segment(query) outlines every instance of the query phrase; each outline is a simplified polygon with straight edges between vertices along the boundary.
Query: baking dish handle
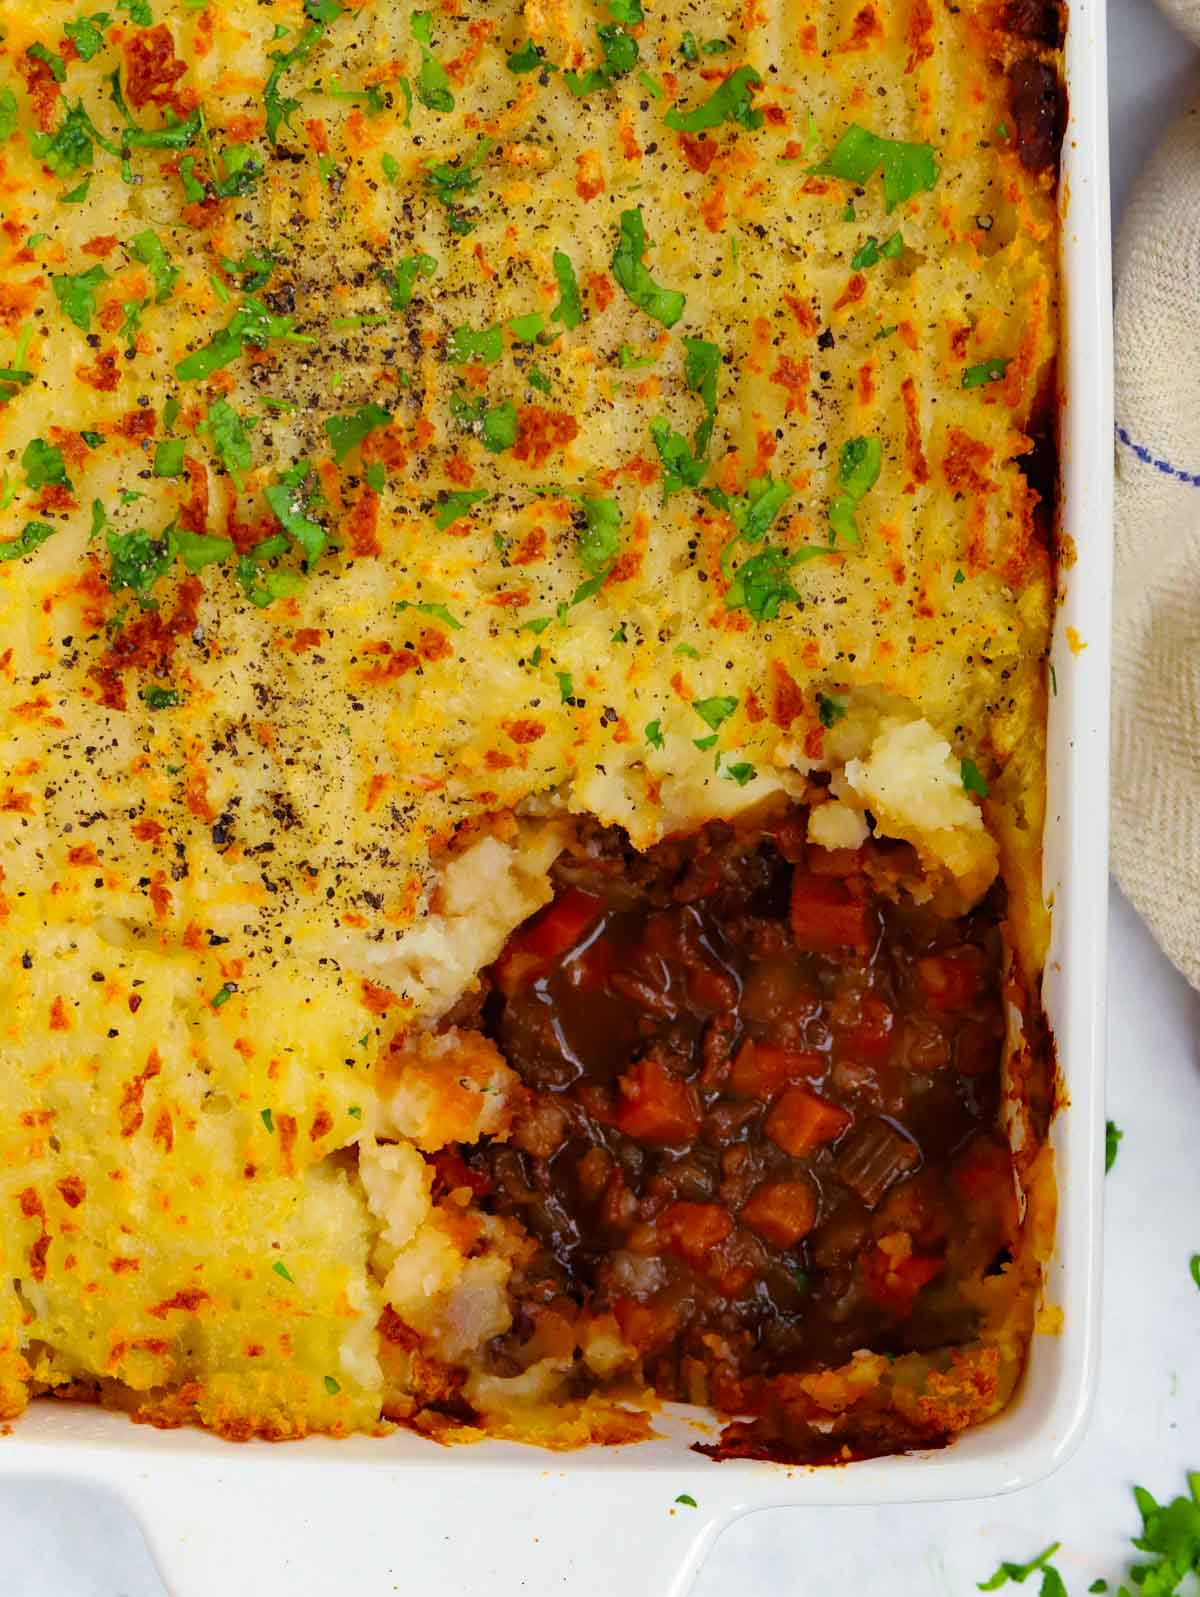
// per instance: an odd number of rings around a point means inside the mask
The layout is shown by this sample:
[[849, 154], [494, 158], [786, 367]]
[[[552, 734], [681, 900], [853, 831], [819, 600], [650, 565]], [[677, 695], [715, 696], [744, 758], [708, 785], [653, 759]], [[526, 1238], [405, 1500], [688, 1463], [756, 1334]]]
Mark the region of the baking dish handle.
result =
[[368, 1468], [314, 1472], [288, 1470], [276, 1457], [242, 1469], [179, 1466], [120, 1479], [115, 1485], [137, 1516], [170, 1597], [265, 1597], [302, 1592], [305, 1597], [384, 1597], [398, 1591], [417, 1597], [503, 1597], [518, 1590], [534, 1593], [569, 1592], [571, 1597], [684, 1597], [714, 1540], [739, 1509], [705, 1499], [695, 1484], [696, 1506], [675, 1499], [690, 1495], [674, 1472], [615, 1470], [561, 1471]]

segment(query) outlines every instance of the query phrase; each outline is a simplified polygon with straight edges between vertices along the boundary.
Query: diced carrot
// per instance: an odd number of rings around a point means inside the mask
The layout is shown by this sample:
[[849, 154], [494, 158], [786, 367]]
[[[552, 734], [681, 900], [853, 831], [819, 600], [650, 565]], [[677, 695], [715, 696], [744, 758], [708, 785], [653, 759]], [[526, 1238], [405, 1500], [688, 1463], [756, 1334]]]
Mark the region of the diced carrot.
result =
[[759, 1184], [741, 1211], [741, 1220], [765, 1240], [781, 1248], [791, 1248], [812, 1228], [816, 1217], [816, 1200], [812, 1185], [806, 1181], [778, 1181]]
[[996, 1141], [982, 1137], [976, 1139], [963, 1154], [953, 1171], [952, 1179], [955, 1187], [962, 1196], [970, 1201], [981, 1202], [996, 1198], [1010, 1198], [1013, 1193], [1013, 1164], [1010, 1150]]
[[828, 1062], [821, 1054], [811, 1051], [791, 1048], [781, 1044], [757, 1041], [748, 1038], [742, 1044], [733, 1062], [730, 1080], [733, 1091], [743, 1098], [771, 1099], [788, 1084], [820, 1077], [825, 1071]]
[[697, 1135], [700, 1122], [699, 1111], [693, 1094], [687, 1084], [668, 1074], [661, 1061], [651, 1056], [634, 1064], [626, 1074], [619, 1078], [621, 1097], [616, 1110], [615, 1120], [618, 1130], [635, 1140], [662, 1145], [688, 1142]]
[[863, 1280], [869, 1294], [877, 1304], [895, 1313], [904, 1314], [909, 1312], [918, 1293], [945, 1270], [945, 1261], [938, 1257], [912, 1253], [901, 1259], [894, 1259], [877, 1244], [862, 1255]]
[[701, 1269], [711, 1262], [711, 1254], [733, 1231], [733, 1221], [728, 1211], [719, 1204], [684, 1202], [677, 1202], [665, 1208], [658, 1221], [658, 1233], [663, 1244], [677, 1252], [694, 1268]]
[[977, 995], [979, 988], [979, 973], [977, 960], [969, 954], [926, 955], [918, 961], [915, 968], [919, 985], [929, 1007], [940, 1012], [952, 1012], [966, 1007]]
[[793, 872], [790, 903], [790, 923], [796, 947], [803, 952], [832, 954], [845, 950], [864, 952], [870, 947], [871, 937], [865, 888], [859, 880], [817, 875], [797, 869]]
[[806, 1157], [823, 1144], [835, 1140], [851, 1124], [852, 1118], [849, 1112], [800, 1087], [792, 1086], [784, 1092], [767, 1118], [765, 1124], [766, 1133], [783, 1151], [796, 1158]]
[[676, 1329], [674, 1316], [669, 1307], [642, 1303], [632, 1298], [618, 1297], [612, 1303], [613, 1312], [624, 1340], [644, 1352], [666, 1344], [674, 1336]]
[[857, 1019], [845, 1027], [837, 1027], [836, 1051], [842, 1057], [869, 1064], [884, 1063], [892, 1051], [895, 1016], [890, 1006], [883, 1000], [872, 994], [866, 994], [859, 1000]]
[[510, 937], [494, 967], [495, 980], [503, 993], [510, 998], [522, 987], [546, 972], [555, 961], [577, 942], [602, 913], [603, 903], [597, 896], [576, 888], [569, 888]]

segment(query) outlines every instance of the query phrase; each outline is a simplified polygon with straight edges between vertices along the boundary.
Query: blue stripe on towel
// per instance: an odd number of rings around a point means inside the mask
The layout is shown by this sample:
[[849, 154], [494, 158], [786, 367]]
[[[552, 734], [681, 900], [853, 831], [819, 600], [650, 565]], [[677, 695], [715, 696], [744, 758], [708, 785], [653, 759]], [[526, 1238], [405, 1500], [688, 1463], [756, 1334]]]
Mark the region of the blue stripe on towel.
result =
[[1116, 434], [1120, 442], [1130, 449], [1140, 461], [1153, 467], [1163, 474], [1187, 485], [1200, 488], [1200, 472], [1187, 472], [1156, 456], [1143, 446], [1135, 442], [1124, 428], [1118, 424], [1116, 428]]

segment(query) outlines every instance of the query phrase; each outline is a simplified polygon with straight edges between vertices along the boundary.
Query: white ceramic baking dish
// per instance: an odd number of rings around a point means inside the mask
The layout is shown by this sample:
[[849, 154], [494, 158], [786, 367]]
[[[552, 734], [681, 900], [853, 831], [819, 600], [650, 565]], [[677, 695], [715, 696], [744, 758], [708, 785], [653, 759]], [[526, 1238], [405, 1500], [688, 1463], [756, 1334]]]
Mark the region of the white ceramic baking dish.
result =
[[1064, 574], [1053, 655], [1057, 692], [1051, 703], [1046, 888], [1053, 911], [1053, 940], [1044, 993], [1070, 1103], [1053, 1124], [1060, 1200], [1056, 1251], [1046, 1281], [1046, 1300], [1064, 1308], [1061, 1334], [1035, 1336], [1027, 1375], [1008, 1412], [941, 1451], [812, 1470], [741, 1461], [713, 1464], [689, 1450], [698, 1430], [685, 1410], [672, 1412], [655, 1443], [562, 1456], [501, 1443], [445, 1450], [413, 1436], [236, 1447], [195, 1431], [155, 1432], [96, 1409], [37, 1403], [0, 1446], [0, 1473], [67, 1477], [113, 1492], [133, 1507], [173, 1597], [260, 1597], [403, 1593], [473, 1597], [565, 1591], [576, 1597], [665, 1597], [685, 1591], [719, 1530], [742, 1511], [778, 1505], [856, 1505], [980, 1496], [1024, 1487], [1058, 1467], [1078, 1444], [1086, 1423], [1097, 1363], [1103, 1146], [1112, 379], [1105, 16], [1103, 0], [1072, 0], [1066, 53], [1070, 119], [1063, 150], [1063, 243], [1067, 327], [1063, 359], [1062, 522], [1079, 556]]

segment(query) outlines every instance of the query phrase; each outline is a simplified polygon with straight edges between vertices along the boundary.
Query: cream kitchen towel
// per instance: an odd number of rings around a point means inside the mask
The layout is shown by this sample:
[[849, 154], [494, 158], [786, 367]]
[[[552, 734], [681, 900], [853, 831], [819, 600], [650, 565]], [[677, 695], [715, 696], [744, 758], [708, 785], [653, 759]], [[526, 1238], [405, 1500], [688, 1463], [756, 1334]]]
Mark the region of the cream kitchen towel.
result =
[[[1194, 986], [1200, 987], [1200, 108], [1199, 103], [1175, 124], [1146, 169], [1122, 228], [1117, 255], [1116, 344], [1116, 551], [1114, 613], [1112, 860], [1118, 881], [1162, 947]], [[1200, 0], [1163, 0], [1163, 9], [1200, 44]]]

